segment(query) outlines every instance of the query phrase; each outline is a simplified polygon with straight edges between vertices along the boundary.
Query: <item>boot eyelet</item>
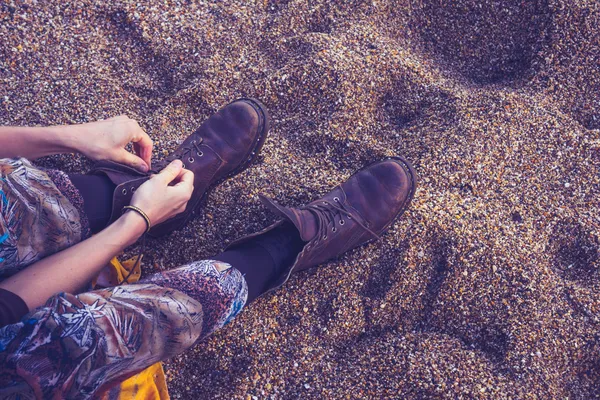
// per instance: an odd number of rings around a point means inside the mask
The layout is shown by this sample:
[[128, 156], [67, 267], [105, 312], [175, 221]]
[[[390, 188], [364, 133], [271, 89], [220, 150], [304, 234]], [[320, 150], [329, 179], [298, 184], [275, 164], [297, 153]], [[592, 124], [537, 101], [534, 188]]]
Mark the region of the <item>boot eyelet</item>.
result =
[[127, 194], [127, 189], [123, 188], [122, 190], [122, 194], [125, 195]]
[[348, 219], [352, 219], [352, 216], [348, 214], [347, 217]]
[[182, 166], [183, 169], [187, 168], [186, 167], [185, 163], [183, 163]]
[[341, 225], [344, 225], [345, 223], [345, 222], [343, 219], [339, 221], [340, 226]]
[[195, 161], [193, 157], [189, 157], [191, 158], [188, 158], [188, 160], [190, 163], [194, 163], [194, 161]]
[[134, 193], [136, 189], [135, 187], [132, 187], [131, 190], [132, 193]]
[[323, 201], [323, 204], [328, 204], [328, 202], [327, 201]]
[[196, 153], [199, 157], [202, 157], [204, 155], [202, 151], [200, 151]]
[[332, 233], [333, 231], [335, 233], [337, 230], [337, 228], [333, 227], [332, 229]]
[[326, 234], [324, 237], [323, 235], [323, 240], [326, 240], [327, 238]]
[[334, 197], [334, 201], [337, 202], [341, 201], [340, 200], [338, 197]]

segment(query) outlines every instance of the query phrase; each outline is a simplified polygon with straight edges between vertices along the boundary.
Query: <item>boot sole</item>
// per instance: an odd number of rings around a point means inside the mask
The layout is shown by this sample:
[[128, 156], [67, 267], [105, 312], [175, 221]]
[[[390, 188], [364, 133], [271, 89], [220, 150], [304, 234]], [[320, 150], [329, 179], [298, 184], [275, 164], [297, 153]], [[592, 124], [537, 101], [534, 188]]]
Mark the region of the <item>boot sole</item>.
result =
[[158, 235], [153, 234], [151, 230], [148, 234], [152, 237], [157, 238], [165, 236], [176, 230], [180, 229], [188, 223], [198, 209], [202, 208], [205, 204], [211, 191], [215, 189], [219, 185], [229, 179], [240, 173], [252, 165], [255, 161], [266, 140], [270, 126], [270, 117], [266, 108], [259, 100], [252, 98], [240, 98], [232, 102], [242, 101], [250, 105], [257, 113], [262, 120], [259, 126], [259, 134], [254, 146], [248, 153], [249, 157], [235, 169], [209, 186], [193, 209], [173, 229], [166, 233], [162, 233]]

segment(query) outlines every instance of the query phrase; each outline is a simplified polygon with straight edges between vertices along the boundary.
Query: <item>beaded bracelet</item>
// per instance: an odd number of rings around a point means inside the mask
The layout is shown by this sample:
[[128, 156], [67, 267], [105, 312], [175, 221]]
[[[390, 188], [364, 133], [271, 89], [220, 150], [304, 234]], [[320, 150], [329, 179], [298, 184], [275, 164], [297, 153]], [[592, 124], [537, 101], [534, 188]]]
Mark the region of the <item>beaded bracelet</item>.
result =
[[147, 225], [147, 229], [145, 233], [149, 232], [151, 228], [151, 222], [147, 214], [142, 210], [138, 207], [130, 205], [128, 205], [123, 207], [122, 212], [124, 213], [127, 209], [132, 210], [136, 212], [143, 217]]

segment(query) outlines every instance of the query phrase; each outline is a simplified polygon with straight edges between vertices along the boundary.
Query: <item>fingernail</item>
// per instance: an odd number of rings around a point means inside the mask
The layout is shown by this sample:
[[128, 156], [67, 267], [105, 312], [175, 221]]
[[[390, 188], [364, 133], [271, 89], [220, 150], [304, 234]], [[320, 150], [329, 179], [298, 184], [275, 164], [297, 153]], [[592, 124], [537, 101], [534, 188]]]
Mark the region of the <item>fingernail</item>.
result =
[[174, 166], [179, 167], [183, 165], [182, 161], [178, 159], [177, 159], [172, 162], [173, 167]]
[[147, 165], [146, 164], [142, 164], [140, 167], [141, 171], [143, 172], [147, 172], [149, 169]]

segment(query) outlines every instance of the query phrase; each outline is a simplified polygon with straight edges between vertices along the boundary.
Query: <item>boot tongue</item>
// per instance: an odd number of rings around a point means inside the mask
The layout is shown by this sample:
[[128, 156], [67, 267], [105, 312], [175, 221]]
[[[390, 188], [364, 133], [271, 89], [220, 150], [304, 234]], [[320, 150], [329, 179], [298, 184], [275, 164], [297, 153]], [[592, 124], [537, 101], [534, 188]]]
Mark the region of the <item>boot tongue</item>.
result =
[[96, 162], [89, 174], [104, 174], [117, 186], [123, 183], [131, 181], [138, 178], [147, 177], [148, 173], [143, 173], [133, 168], [126, 165], [107, 160]]
[[306, 242], [310, 241], [316, 236], [318, 228], [318, 223], [316, 218], [311, 211], [294, 208], [290, 208], [282, 206], [270, 199], [262, 195], [259, 195], [261, 202], [270, 210], [274, 213], [290, 221], [299, 231], [301, 239]]

